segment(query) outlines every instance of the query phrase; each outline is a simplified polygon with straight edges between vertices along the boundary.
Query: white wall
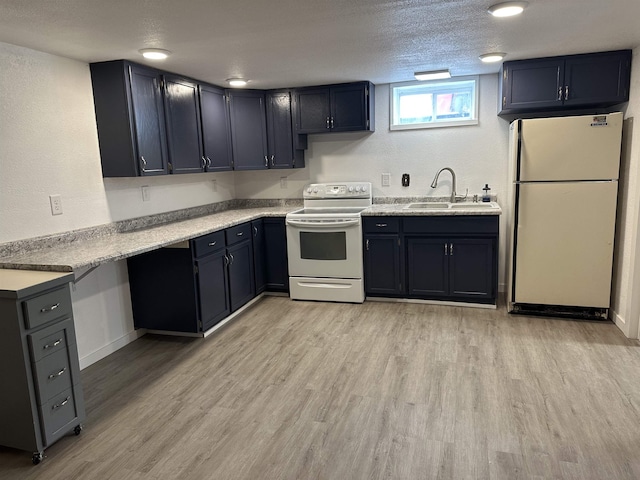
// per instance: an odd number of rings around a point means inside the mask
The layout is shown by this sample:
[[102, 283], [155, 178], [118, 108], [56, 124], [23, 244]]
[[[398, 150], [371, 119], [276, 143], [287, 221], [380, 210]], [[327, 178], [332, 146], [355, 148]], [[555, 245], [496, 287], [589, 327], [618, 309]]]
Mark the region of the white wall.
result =
[[[89, 68], [87, 64], [11, 45], [0, 43], [0, 243], [98, 225], [118, 220], [207, 204], [235, 197], [233, 172], [156, 178], [102, 179]], [[73, 294], [75, 318], [82, 366], [95, 361], [135, 337], [131, 312], [126, 261], [101, 266], [79, 282]], [[51, 216], [49, 201], [50, 194], [61, 194], [64, 214]], [[143, 203], [140, 188], [143, 184], [150, 187], [151, 200]]]
[[[389, 131], [389, 85], [376, 85], [376, 131], [372, 133], [349, 133], [309, 136], [309, 149], [305, 153], [307, 167], [302, 171], [289, 170], [266, 172], [236, 172], [236, 194], [238, 198], [264, 198], [301, 197], [304, 185], [310, 182], [347, 181], [372, 181], [374, 197], [425, 196], [429, 195], [448, 196], [452, 190], [449, 173], [443, 174], [435, 190], [429, 187], [438, 169], [448, 166], [456, 171], [458, 193], [482, 194], [482, 188], [487, 182], [500, 203], [504, 204], [507, 182], [508, 148], [508, 122], [497, 116], [498, 80], [497, 75], [481, 75], [479, 86], [479, 125], [472, 126], [396, 131]], [[500, 263], [504, 266], [506, 219], [506, 213], [501, 220]], [[381, 187], [381, 173], [391, 173], [391, 187]], [[410, 187], [401, 187], [401, 177], [404, 172], [411, 175]], [[281, 189], [279, 180], [282, 176], [287, 178], [287, 189]], [[504, 269], [501, 265], [499, 283], [504, 284]]]
[[612, 310], [612, 318], [627, 337], [637, 338], [640, 319], [640, 238], [637, 233], [640, 222], [640, 119], [636, 118], [640, 115], [640, 46], [633, 51], [630, 97], [626, 110], [621, 164], [619, 204], [617, 224], [617, 234], [613, 283]]

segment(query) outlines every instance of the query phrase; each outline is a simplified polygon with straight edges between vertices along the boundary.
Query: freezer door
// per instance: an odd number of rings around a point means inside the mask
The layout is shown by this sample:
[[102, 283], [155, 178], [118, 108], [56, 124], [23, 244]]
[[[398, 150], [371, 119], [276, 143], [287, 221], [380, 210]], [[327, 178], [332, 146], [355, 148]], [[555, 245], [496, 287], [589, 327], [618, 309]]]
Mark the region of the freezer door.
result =
[[548, 181], [617, 179], [619, 174], [622, 125], [623, 119], [621, 112], [611, 114], [522, 120], [519, 169], [517, 177], [519, 181]]
[[518, 215], [516, 228], [513, 302], [518, 303], [603, 308], [609, 308], [618, 182], [524, 184], [518, 185]]

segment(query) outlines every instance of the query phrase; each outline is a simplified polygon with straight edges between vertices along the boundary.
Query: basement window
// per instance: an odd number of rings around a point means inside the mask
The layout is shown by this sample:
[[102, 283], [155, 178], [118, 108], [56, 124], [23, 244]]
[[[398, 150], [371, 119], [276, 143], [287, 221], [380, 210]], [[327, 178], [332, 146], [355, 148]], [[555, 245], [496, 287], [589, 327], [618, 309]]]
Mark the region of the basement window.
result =
[[411, 82], [395, 83], [390, 85], [390, 130], [401, 130], [473, 125], [478, 124], [478, 76], [470, 76], [451, 79], [422, 82], [415, 81]]

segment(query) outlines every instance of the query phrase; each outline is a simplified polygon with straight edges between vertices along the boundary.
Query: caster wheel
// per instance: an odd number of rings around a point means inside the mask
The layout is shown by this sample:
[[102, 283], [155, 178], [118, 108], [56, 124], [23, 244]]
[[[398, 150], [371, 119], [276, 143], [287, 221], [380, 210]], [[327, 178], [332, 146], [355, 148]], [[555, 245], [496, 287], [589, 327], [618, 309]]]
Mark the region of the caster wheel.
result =
[[34, 465], [38, 465], [42, 461], [44, 456], [43, 453], [37, 452], [33, 453], [32, 462]]
[[76, 425], [78, 426], [74, 427], [74, 433], [76, 436], [80, 435], [81, 431], [83, 430], [83, 426], [81, 425]]

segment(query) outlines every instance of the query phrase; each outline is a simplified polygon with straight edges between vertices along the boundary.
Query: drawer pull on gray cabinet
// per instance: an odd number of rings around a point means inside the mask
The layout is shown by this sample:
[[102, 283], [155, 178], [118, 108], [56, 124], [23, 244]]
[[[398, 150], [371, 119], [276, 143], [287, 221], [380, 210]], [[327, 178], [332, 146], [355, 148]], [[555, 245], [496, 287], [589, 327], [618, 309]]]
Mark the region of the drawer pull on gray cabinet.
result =
[[378, 223], [377, 222], [376, 227], [383, 228], [389, 226], [385, 223]]
[[58, 377], [62, 375], [66, 372], [66, 367], [63, 367], [60, 371], [55, 374], [50, 374], [48, 377], [49, 380], [51, 380]]
[[60, 338], [56, 340], [51, 344], [47, 344], [43, 346], [43, 350], [47, 350], [54, 347], [58, 346], [62, 341], [62, 338]]
[[69, 396], [67, 396], [65, 400], [58, 404], [54, 404], [52, 407], [52, 410], [56, 410], [66, 405], [69, 401], [71, 397]]
[[241, 236], [243, 236], [243, 233], [245, 232], [238, 232], [236, 235], [240, 237]]
[[60, 305], [60, 303], [56, 303], [56, 304], [40, 309], [40, 312], [43, 313], [49, 312], [54, 310], [58, 308]]
[[216, 245], [217, 242], [216, 241], [208, 243], [208, 246], [212, 247]]

